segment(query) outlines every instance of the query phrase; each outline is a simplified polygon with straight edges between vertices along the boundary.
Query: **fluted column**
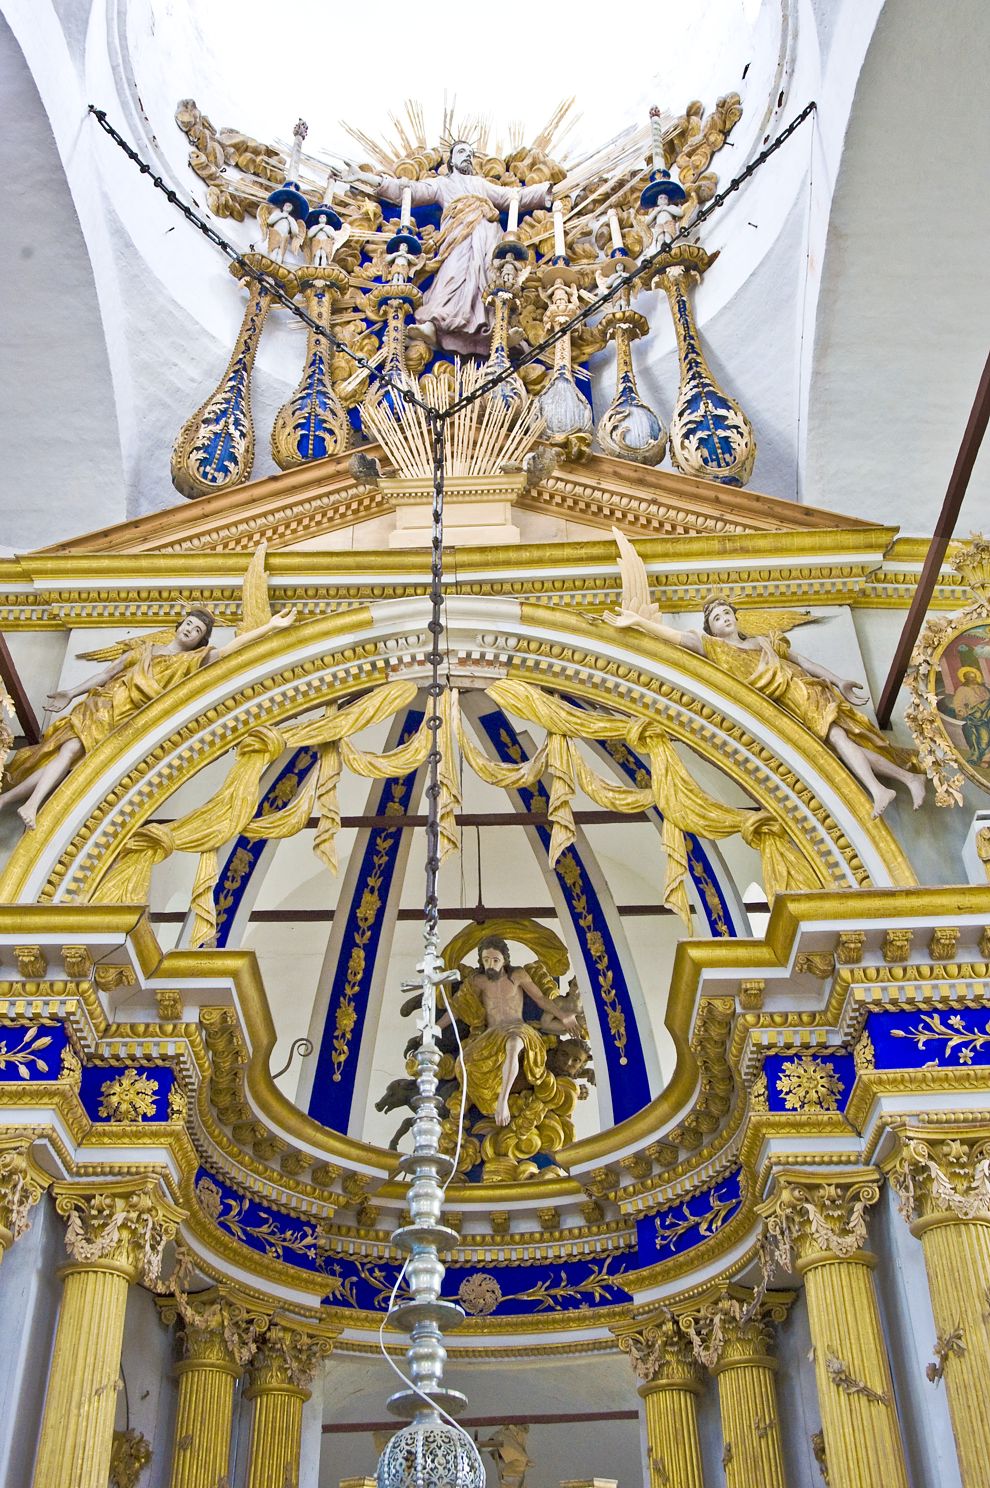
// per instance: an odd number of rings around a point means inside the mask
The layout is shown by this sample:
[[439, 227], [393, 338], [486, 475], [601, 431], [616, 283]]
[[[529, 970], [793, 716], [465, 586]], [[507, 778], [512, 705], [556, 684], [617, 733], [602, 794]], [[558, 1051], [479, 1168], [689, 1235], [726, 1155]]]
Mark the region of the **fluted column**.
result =
[[686, 1316], [681, 1323], [693, 1341], [696, 1357], [717, 1377], [721, 1412], [726, 1488], [786, 1488], [776, 1391], [775, 1326], [785, 1319], [795, 1294], [787, 1292], [767, 1293], [760, 1299], [740, 1287], [730, 1286], [695, 1314]]
[[157, 1178], [107, 1179], [95, 1187], [61, 1182], [53, 1185], [57, 1210], [67, 1222], [66, 1247], [72, 1262], [61, 1271], [64, 1282], [33, 1481], [34, 1488], [107, 1488], [128, 1287], [140, 1277], [151, 1283], [160, 1275], [162, 1253], [184, 1215], [159, 1193]]
[[643, 1381], [638, 1392], [644, 1402], [650, 1480], [655, 1488], [704, 1488], [695, 1399], [701, 1390], [702, 1375], [689, 1340], [674, 1315], [666, 1313], [637, 1331], [624, 1333], [618, 1337], [619, 1347], [628, 1354], [635, 1373]]
[[330, 1355], [337, 1332], [318, 1324], [276, 1316], [260, 1340], [251, 1367], [245, 1397], [253, 1402], [246, 1488], [298, 1488], [303, 1406], [310, 1397], [312, 1383], [319, 1362]]
[[177, 1324], [177, 1339], [181, 1356], [176, 1368], [178, 1394], [170, 1482], [170, 1488], [214, 1488], [227, 1477], [230, 1452], [234, 1389], [236, 1381], [254, 1356], [258, 1335], [267, 1325], [267, 1318], [234, 1295], [226, 1286], [190, 1296], [178, 1296], [157, 1302], [164, 1324]]
[[778, 1172], [771, 1200], [760, 1208], [779, 1259], [804, 1277], [817, 1387], [831, 1488], [908, 1488], [905, 1460], [873, 1279], [874, 1257], [862, 1249], [866, 1236], [866, 1211], [879, 1198], [878, 1174], [867, 1168], [839, 1176], [792, 1170]]
[[35, 1162], [30, 1154], [31, 1139], [19, 1133], [0, 1138], [0, 1259], [13, 1242], [30, 1227], [29, 1213], [51, 1182], [51, 1178]]
[[944, 1380], [963, 1482], [976, 1484], [990, 1478], [987, 1462], [987, 1393], [990, 1380], [990, 1131], [961, 1128], [904, 1132], [888, 1172], [902, 1212], [923, 1248], [936, 1329], [929, 1377], [934, 1385]]

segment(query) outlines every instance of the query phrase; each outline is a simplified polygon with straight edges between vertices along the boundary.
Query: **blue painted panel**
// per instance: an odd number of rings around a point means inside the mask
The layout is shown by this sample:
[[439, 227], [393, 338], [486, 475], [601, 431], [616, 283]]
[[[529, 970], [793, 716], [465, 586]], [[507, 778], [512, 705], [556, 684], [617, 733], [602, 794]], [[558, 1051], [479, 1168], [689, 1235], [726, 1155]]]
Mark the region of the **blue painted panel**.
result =
[[[394, 1263], [366, 1263], [331, 1254], [317, 1224], [241, 1195], [216, 1176], [201, 1167], [196, 1178], [197, 1197], [205, 1212], [224, 1232], [257, 1252], [327, 1278], [326, 1304], [385, 1313], [400, 1267]], [[471, 1316], [542, 1315], [623, 1304], [631, 1300], [620, 1278], [637, 1263], [636, 1252], [629, 1250], [596, 1261], [580, 1260], [563, 1264], [477, 1268], [452, 1267], [446, 1272], [443, 1295], [458, 1299]]]
[[[588, 871], [576, 847], [569, 848], [558, 860], [555, 870], [580, 945], [588, 983], [593, 993], [604, 1045], [614, 1119], [618, 1122], [634, 1114], [650, 1101], [651, 1096], [644, 1055], [628, 985], [604, 910]], [[505, 714], [499, 710], [484, 714], [478, 721], [502, 762], [519, 762], [526, 757], [518, 736]], [[526, 810], [546, 811], [550, 796], [541, 781], [534, 789], [515, 792]], [[545, 850], [550, 849], [550, 828], [536, 827], [536, 831]]]
[[903, 1012], [871, 1012], [864, 1027], [873, 1044], [876, 1069], [953, 1068], [990, 1065], [990, 1009], [985, 1007]]
[[[159, 1066], [111, 1065], [96, 1065], [83, 1068], [80, 1092], [80, 1099], [91, 1121], [102, 1123], [113, 1119], [146, 1122], [160, 1122], [168, 1120], [168, 1100], [175, 1078], [173, 1069]], [[132, 1083], [136, 1080], [139, 1096], [149, 1096], [152, 1109], [148, 1114], [142, 1109], [113, 1116], [108, 1108], [101, 1109], [105, 1086], [129, 1074]]]
[[767, 1080], [769, 1110], [773, 1112], [819, 1110], [843, 1111], [847, 1105], [856, 1074], [853, 1056], [848, 1052], [827, 1050], [811, 1052], [805, 1051], [771, 1055], [765, 1059], [763, 1067]]
[[669, 1259], [703, 1243], [719, 1233], [738, 1211], [742, 1202], [742, 1172], [739, 1168], [715, 1185], [655, 1214], [637, 1220], [638, 1265], [645, 1266]]
[[[382, 925], [402, 842], [402, 831], [380, 828], [369, 834], [351, 902], [337, 905], [337, 913], [347, 916], [334, 973], [308, 1110], [309, 1114], [326, 1126], [345, 1133], [348, 1127], [364, 1019], [381, 941]], [[405, 815], [410, 807], [416, 776], [415, 771], [399, 779], [383, 781], [369, 809], [373, 815]], [[407, 712], [397, 745], [405, 744], [418, 730], [425, 716], [421, 710]]]
[[68, 1042], [66, 1033], [62, 1025], [17, 1024], [0, 1026], [0, 1081], [50, 1081], [59, 1078], [62, 1054]]
[[[242, 899], [255, 869], [269, 843], [264, 839], [251, 839], [242, 835], [237, 838], [218, 878], [214, 893], [217, 930], [215, 944], [218, 948], [226, 946]], [[295, 752], [264, 794], [255, 813], [255, 819], [286, 806], [295, 798], [319, 758], [315, 750], [304, 748]]]

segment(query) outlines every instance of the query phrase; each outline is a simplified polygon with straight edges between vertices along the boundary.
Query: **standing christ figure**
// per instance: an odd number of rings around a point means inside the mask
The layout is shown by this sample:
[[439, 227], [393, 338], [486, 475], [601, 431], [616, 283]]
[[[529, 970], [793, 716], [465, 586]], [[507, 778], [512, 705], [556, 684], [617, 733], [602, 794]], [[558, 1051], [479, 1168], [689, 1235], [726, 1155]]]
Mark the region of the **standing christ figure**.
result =
[[[473, 147], [465, 141], [456, 141], [450, 151], [448, 175], [431, 175], [421, 180], [409, 180], [352, 170], [343, 179], [364, 182], [374, 187], [381, 198], [399, 206], [404, 189], [410, 189], [413, 208], [439, 204], [442, 211], [435, 263], [435, 277], [424, 295], [416, 320], [419, 333], [429, 344], [457, 353], [482, 357], [488, 353], [490, 325], [482, 296], [489, 277], [492, 252], [502, 235], [497, 214], [509, 208], [513, 190], [474, 173]], [[520, 213], [552, 206], [552, 191], [547, 184], [522, 187], [519, 193]]]

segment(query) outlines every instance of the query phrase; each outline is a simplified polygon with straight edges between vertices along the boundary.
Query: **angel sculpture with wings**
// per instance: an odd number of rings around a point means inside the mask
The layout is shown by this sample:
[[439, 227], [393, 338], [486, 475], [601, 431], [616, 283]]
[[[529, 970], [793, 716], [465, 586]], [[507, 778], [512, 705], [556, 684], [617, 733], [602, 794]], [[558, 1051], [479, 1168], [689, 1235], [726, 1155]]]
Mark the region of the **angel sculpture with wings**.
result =
[[292, 623], [295, 613], [288, 608], [272, 616], [264, 570], [264, 547], [260, 545], [251, 561], [242, 586], [242, 623], [235, 638], [220, 648], [208, 645], [215, 621], [208, 609], [190, 608], [174, 629], [159, 630], [147, 637], [125, 640], [96, 651], [81, 653], [79, 659], [109, 662], [102, 671], [71, 688], [58, 690], [48, 695], [49, 708], [60, 712], [79, 698], [66, 716], [49, 725], [38, 744], [17, 751], [7, 762], [3, 779], [7, 788], [0, 796], [0, 808], [24, 801], [17, 811], [27, 829], [34, 829], [39, 808], [86, 752], [93, 750], [141, 708], [206, 665], [239, 650], [262, 635]]
[[866, 703], [869, 695], [863, 684], [839, 677], [820, 664], [793, 653], [785, 632], [796, 625], [814, 622], [807, 612], [746, 610], [743, 615], [744, 630], [734, 605], [715, 595], [705, 604], [703, 630], [679, 630], [661, 622], [659, 607], [650, 600], [646, 567], [628, 539], [613, 527], [619, 555], [622, 590], [619, 612], [603, 616], [612, 626], [638, 629], [701, 655], [774, 701], [830, 746], [872, 797], [874, 817], [879, 817], [895, 798], [895, 791], [881, 783], [885, 778], [906, 785], [916, 810], [923, 804], [926, 782], [913, 752], [892, 745], [856, 704]]

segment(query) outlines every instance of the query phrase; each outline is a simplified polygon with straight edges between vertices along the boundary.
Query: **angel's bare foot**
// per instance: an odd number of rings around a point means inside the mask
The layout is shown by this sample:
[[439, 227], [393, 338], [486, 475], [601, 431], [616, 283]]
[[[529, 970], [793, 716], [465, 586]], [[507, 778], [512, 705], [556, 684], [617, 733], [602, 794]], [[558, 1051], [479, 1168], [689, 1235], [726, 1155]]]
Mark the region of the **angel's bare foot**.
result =
[[435, 350], [437, 346], [437, 334], [434, 322], [414, 322], [407, 327], [407, 339], [419, 339]]
[[34, 830], [36, 826], [36, 819], [37, 809], [28, 803], [19, 808], [17, 813], [23, 822], [26, 830]]
[[926, 777], [919, 774], [910, 774], [907, 782], [913, 803], [913, 807], [916, 811], [923, 805], [926, 793]]
[[500, 1094], [496, 1107], [495, 1116], [495, 1120], [496, 1126], [501, 1127], [507, 1126], [510, 1121], [510, 1113], [507, 1094]]
[[895, 790], [878, 785], [873, 793], [873, 818], [877, 819], [881, 817], [887, 808], [895, 798]]

